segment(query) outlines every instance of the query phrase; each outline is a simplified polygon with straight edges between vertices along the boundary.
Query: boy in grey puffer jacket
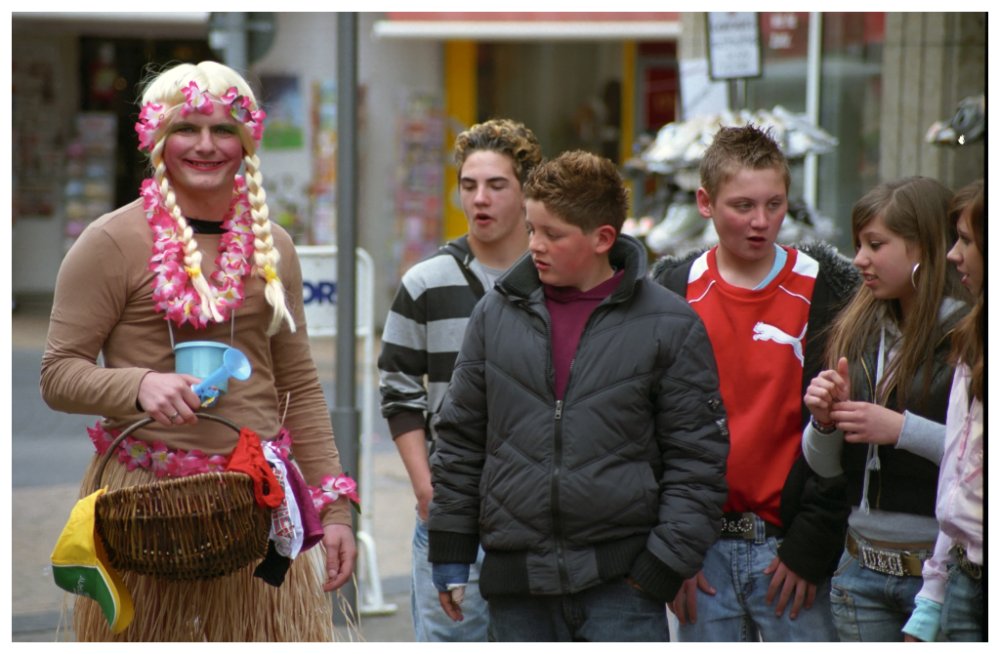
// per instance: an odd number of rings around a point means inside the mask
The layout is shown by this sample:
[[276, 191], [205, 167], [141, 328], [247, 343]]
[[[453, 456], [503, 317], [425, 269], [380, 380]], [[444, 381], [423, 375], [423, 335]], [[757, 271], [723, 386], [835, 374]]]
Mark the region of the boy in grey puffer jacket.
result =
[[703, 554], [718, 536], [726, 491], [725, 476], [728, 436], [712, 350], [702, 322], [683, 299], [646, 278], [646, 254], [640, 243], [619, 233], [627, 208], [627, 193], [614, 163], [588, 153], [571, 151], [535, 169], [524, 186], [530, 251], [508, 271], [474, 309], [437, 424], [438, 447], [431, 460], [434, 489], [429, 521], [430, 555], [442, 606], [453, 619], [461, 619], [461, 606], [450, 590], [460, 586], [481, 542], [485, 554], [479, 588], [489, 604], [492, 636], [497, 640], [667, 640], [665, 606], [684, 580], [700, 568]]

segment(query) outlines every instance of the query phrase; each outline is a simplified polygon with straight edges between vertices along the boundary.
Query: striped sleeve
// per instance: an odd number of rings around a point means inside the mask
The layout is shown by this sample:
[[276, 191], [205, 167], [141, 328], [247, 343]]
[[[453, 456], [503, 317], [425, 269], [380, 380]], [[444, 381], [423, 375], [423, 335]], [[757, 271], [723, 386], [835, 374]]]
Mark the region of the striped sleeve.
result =
[[437, 411], [447, 388], [468, 320], [477, 299], [454, 258], [447, 254], [441, 254], [416, 265], [405, 274], [387, 317], [383, 332], [381, 353], [378, 360], [382, 416], [387, 419], [393, 436], [425, 426], [427, 416]]

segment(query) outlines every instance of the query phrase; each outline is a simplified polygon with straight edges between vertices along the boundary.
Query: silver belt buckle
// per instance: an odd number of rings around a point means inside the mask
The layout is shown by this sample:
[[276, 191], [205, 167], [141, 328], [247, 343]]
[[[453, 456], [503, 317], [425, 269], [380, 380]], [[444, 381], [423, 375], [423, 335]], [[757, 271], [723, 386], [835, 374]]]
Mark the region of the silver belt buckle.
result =
[[957, 545], [952, 547], [960, 569], [966, 573], [971, 578], [977, 580], [981, 579], [982, 575], [982, 566], [974, 563], [968, 558], [967, 552], [963, 546]]
[[738, 521], [731, 521], [723, 517], [723, 526], [722, 533], [730, 537], [734, 537], [746, 539], [752, 539], [755, 537], [754, 532], [754, 520], [746, 514], [743, 514]]
[[905, 571], [903, 566], [901, 553], [875, 549], [859, 544], [859, 559], [863, 567], [879, 572], [896, 576], [905, 576]]

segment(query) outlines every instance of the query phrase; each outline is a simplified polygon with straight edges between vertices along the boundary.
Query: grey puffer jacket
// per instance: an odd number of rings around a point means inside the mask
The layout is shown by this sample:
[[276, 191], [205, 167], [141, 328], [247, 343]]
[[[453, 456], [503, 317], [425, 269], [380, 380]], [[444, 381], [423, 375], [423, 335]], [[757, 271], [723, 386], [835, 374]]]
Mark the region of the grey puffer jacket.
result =
[[512, 267], [474, 309], [437, 424], [438, 446], [431, 460], [435, 492], [430, 512], [430, 561], [438, 563], [474, 562], [480, 539], [485, 552], [479, 587], [485, 597], [504, 594], [556, 595], [576, 592], [609, 580], [630, 576], [646, 592], [661, 601], [671, 601], [683, 581], [700, 569], [705, 552], [718, 537], [726, 491], [725, 476], [728, 436], [712, 349], [701, 320], [682, 298], [646, 278], [646, 253], [636, 240], [622, 235], [611, 251], [611, 265], [626, 270], [619, 288], [594, 311], [582, 333], [563, 400], [556, 402], [550, 343], [550, 321], [537, 271], [527, 255]]

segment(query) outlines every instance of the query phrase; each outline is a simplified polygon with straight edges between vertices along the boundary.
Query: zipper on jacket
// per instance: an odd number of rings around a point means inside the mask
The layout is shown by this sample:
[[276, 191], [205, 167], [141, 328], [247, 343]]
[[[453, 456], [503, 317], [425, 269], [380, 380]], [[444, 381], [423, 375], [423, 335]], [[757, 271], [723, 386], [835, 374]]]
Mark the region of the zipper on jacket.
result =
[[[865, 375], [869, 390], [870, 401], [878, 405], [877, 390], [875, 383], [872, 378], [868, 364], [863, 355], [859, 358]], [[882, 475], [878, 474], [878, 486], [876, 490], [876, 497], [875, 508], [880, 508], [880, 504], [882, 484]], [[862, 500], [863, 502], [869, 498], [863, 497]], [[869, 474], [866, 470], [864, 474]]]
[[[569, 593], [570, 583], [564, 552], [559, 495], [558, 489], [562, 459], [562, 420], [564, 404], [564, 400], [556, 400], [554, 416], [553, 471], [550, 490], [553, 527], [553, 532], [560, 582], [565, 591]], [[586, 336], [595, 316], [608, 310], [609, 303], [607, 300], [594, 309], [584, 326], [577, 347], [578, 351]], [[569, 390], [577, 357], [575, 352], [569, 364], [564, 394]], [[552, 365], [551, 325], [546, 322], [549, 351], [548, 357], [550, 369]], [[554, 368], [552, 372], [554, 379]]]
[[561, 584], [565, 592], [569, 592], [569, 580], [564, 550], [560, 515], [559, 488], [562, 450], [562, 433], [561, 424], [563, 409], [563, 401], [557, 399], [554, 416], [553, 473], [551, 477], [551, 506], [553, 522], [553, 534], [558, 567]]

